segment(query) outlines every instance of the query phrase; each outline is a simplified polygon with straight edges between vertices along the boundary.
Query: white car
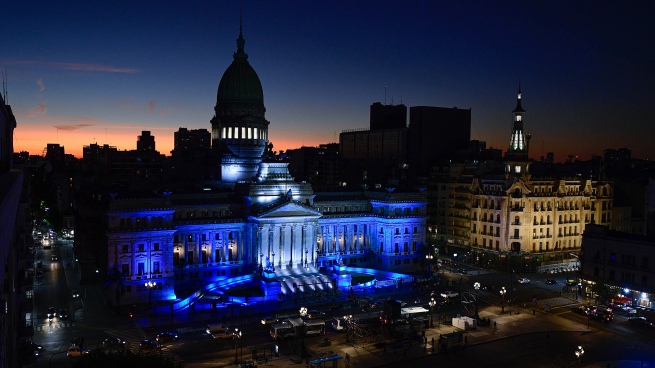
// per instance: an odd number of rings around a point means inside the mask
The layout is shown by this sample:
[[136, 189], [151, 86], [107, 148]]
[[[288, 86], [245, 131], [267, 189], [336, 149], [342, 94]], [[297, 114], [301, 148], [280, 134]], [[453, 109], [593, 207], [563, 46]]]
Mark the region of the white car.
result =
[[445, 291], [439, 295], [443, 296], [441, 297], [448, 298], [453, 298], [458, 296], [459, 294], [457, 292], [451, 291]]
[[530, 282], [530, 280], [526, 278], [519, 278], [517, 281], [518, 283], [523, 284], [529, 284]]

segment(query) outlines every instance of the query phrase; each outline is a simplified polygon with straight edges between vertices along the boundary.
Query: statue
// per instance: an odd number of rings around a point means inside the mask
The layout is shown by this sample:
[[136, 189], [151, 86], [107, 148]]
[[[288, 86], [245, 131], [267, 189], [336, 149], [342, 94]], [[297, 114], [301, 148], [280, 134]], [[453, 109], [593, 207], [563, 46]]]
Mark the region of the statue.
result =
[[340, 254], [337, 258], [337, 266], [342, 266], [343, 263], [341, 255]]
[[266, 258], [266, 263], [265, 272], [273, 272], [274, 270], [270, 260], [270, 258], [268, 255]]

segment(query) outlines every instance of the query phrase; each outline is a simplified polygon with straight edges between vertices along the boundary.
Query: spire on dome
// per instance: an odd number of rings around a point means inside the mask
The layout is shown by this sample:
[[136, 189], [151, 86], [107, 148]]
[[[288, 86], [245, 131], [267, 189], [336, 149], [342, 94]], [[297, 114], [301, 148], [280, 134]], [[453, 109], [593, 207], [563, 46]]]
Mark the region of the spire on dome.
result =
[[248, 56], [244, 51], [245, 40], [242, 35], [242, 10], [241, 8], [240, 15], [240, 19], [239, 36], [237, 40], [237, 51], [238, 52], [234, 53], [234, 59], [241, 58], [246, 59], [249, 57]]
[[520, 114], [526, 112], [522, 109], [521, 102], [521, 88], [520, 83], [519, 81], [519, 85], [517, 97], [517, 103], [516, 107], [513, 111], [513, 113], [517, 114], [518, 113]]

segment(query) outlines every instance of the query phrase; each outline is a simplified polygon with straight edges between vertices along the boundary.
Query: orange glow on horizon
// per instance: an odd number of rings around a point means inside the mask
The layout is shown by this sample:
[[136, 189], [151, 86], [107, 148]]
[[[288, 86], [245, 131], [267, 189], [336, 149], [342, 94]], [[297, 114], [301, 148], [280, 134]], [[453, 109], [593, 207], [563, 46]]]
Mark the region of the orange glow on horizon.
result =
[[[14, 152], [26, 151], [33, 155], [43, 155], [48, 144], [58, 144], [64, 148], [66, 154], [71, 154], [77, 158], [83, 158], [83, 147], [92, 144], [115, 146], [118, 150], [134, 150], [142, 131], [150, 131], [155, 138], [155, 144], [156, 150], [169, 157], [174, 147], [174, 133], [178, 129], [162, 128], [153, 128], [127, 127], [123, 126], [119, 128], [114, 127], [106, 128], [98, 126], [94, 126], [71, 130], [64, 130], [41, 124], [20, 124], [14, 131]], [[270, 138], [274, 146], [273, 150], [278, 152], [305, 146], [316, 147], [320, 144], [331, 143], [329, 142], [318, 142], [319, 138], [310, 135], [302, 138], [288, 137], [282, 137], [272, 134]]]

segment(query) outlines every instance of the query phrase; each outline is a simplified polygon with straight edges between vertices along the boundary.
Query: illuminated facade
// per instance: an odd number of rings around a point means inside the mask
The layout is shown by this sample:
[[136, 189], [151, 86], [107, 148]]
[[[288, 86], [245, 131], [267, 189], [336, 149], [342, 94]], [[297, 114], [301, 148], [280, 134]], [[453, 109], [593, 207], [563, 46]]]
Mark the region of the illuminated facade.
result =
[[[504, 173], [499, 173], [494, 166], [486, 162], [471, 164], [453, 164], [440, 180], [436, 197], [442, 209], [438, 210], [436, 223], [440, 240], [446, 244], [473, 251], [475, 258], [473, 262], [499, 268], [510, 268], [531, 271], [545, 271], [550, 269], [577, 265], [577, 254], [580, 250], [583, 232], [587, 224], [611, 225], [612, 219], [613, 187], [611, 182], [575, 177], [534, 177], [530, 171], [531, 162], [528, 158], [529, 138], [523, 131], [523, 109], [521, 105], [521, 93], [519, 89], [510, 144], [502, 164]], [[512, 256], [518, 256], [512, 265], [509, 259]]]
[[[263, 95], [259, 78], [247, 62], [247, 56], [243, 51], [244, 41], [240, 31], [234, 60], [221, 79], [212, 127], [212, 145], [222, 156], [222, 182], [196, 192], [179, 190], [145, 195], [113, 194], [107, 213], [107, 229], [108, 275], [116, 281], [107, 290], [119, 303], [142, 302], [151, 296], [154, 301], [176, 299], [176, 287], [192, 288], [199, 293], [227, 280], [246, 280], [271, 269], [280, 278], [283, 274], [310, 275], [313, 283], [323, 279], [319, 274], [327, 272], [335, 265], [399, 272], [415, 271], [424, 252], [426, 213], [426, 198], [424, 192], [403, 193], [390, 188], [374, 191], [326, 193], [314, 193], [311, 183], [293, 181], [285, 162], [264, 162], [262, 156], [268, 143], [268, 122], [264, 117]], [[294, 286], [303, 282], [299, 276], [293, 283], [293, 289], [277, 286], [282, 293], [305, 289]], [[155, 292], [145, 286], [146, 281], [156, 281]]]
[[607, 299], [630, 303], [633, 307], [637, 306], [651, 308], [646, 317], [650, 318], [654, 316], [652, 311], [653, 305], [653, 288], [655, 284], [655, 269], [651, 264], [655, 258], [655, 243], [652, 238], [644, 235], [624, 233], [610, 230], [606, 227], [591, 225], [585, 230], [582, 241], [582, 247], [581, 268], [583, 292], [589, 297], [597, 297], [602, 299], [598, 301], [603, 303]]

